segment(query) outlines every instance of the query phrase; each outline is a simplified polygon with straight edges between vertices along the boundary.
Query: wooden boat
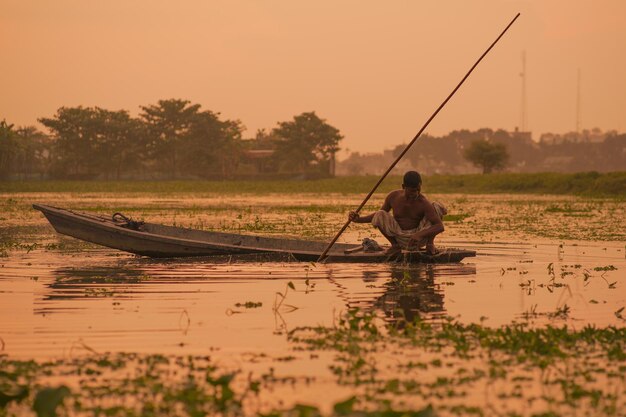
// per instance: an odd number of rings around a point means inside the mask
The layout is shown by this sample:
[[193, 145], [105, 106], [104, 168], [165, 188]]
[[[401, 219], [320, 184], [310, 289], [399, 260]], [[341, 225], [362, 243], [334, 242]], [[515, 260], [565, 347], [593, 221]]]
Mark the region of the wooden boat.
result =
[[[299, 240], [198, 230], [134, 221], [118, 213], [111, 216], [100, 216], [34, 203], [33, 208], [42, 212], [57, 232], [86, 241], [140, 255], [160, 258], [179, 257], [258, 254], [283, 256], [287, 254], [290, 259], [301, 261], [316, 261], [327, 245], [327, 242]], [[359, 249], [362, 245], [338, 243], [333, 246], [324, 262], [347, 262], [376, 263], [394, 261], [417, 263], [433, 263], [458, 262], [467, 257], [476, 256], [476, 251], [453, 249], [442, 250], [434, 256], [423, 252], [403, 252], [391, 258], [384, 251], [370, 252]]]

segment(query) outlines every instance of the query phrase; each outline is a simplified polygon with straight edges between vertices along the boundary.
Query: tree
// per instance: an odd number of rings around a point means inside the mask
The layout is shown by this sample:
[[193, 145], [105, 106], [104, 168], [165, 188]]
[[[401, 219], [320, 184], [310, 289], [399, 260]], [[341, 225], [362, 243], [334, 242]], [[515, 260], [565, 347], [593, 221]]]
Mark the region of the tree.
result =
[[18, 151], [14, 173], [22, 176], [22, 178], [30, 177], [37, 175], [42, 179], [49, 169], [50, 161], [50, 154], [52, 143], [48, 136], [33, 126], [18, 127], [15, 132], [18, 145]]
[[236, 168], [241, 154], [241, 134], [243, 127], [239, 121], [219, 120], [219, 113], [208, 111], [200, 111], [201, 105], [178, 99], [159, 100], [157, 105], [142, 107], [143, 112], [140, 116], [144, 122], [149, 156], [156, 165], [164, 167], [170, 178], [174, 178], [181, 174], [205, 178], [212, 177], [226, 178], [231, 176]]
[[283, 167], [295, 167], [298, 172], [305, 173], [316, 172], [321, 174], [328, 173], [329, 166], [335, 154], [339, 149], [338, 144], [343, 137], [337, 129], [318, 117], [314, 112], [306, 112], [294, 117], [292, 121], [280, 122], [278, 127], [271, 132], [280, 139], [277, 144], [275, 156]]
[[9, 177], [14, 166], [15, 158], [18, 152], [17, 147], [16, 133], [14, 132], [12, 124], [7, 124], [5, 120], [0, 121], [0, 179], [5, 179]]
[[481, 139], [472, 141], [468, 147], [464, 152], [464, 157], [474, 165], [483, 169], [483, 174], [491, 173], [492, 171], [504, 168], [506, 162], [509, 157], [506, 147], [503, 143], [492, 143], [486, 140]]
[[140, 121], [131, 117], [126, 110], [112, 111], [95, 107], [94, 113], [93, 128], [96, 134], [95, 150], [96, 154], [95, 161], [99, 173], [104, 175], [105, 179], [112, 177], [119, 180], [124, 173], [135, 171], [139, 168], [145, 158], [142, 131], [142, 125]]
[[102, 174], [107, 178], [114, 173], [118, 180], [124, 169], [132, 169], [136, 165], [137, 153], [139, 146], [139, 126], [136, 120], [132, 119], [126, 110], [111, 111], [97, 107], [93, 108], [80, 106], [72, 108], [61, 107], [52, 118], [42, 118], [38, 120], [50, 130], [55, 140], [53, 151], [52, 165], [53, 176], [80, 179], [90, 179]]
[[179, 168], [179, 155], [181, 144], [188, 135], [191, 126], [198, 116], [200, 104], [191, 105], [189, 100], [169, 99], [167, 100], [159, 100], [156, 105], [142, 106], [143, 113], [139, 114], [146, 127], [148, 154], [157, 166], [163, 166], [171, 178], [175, 178], [178, 174]]
[[219, 119], [219, 113], [214, 113], [210, 111], [203, 111], [196, 114], [189, 125], [188, 133], [181, 138], [179, 151], [181, 163], [181, 172], [204, 178], [212, 177], [225, 178], [230, 178], [238, 166], [242, 150], [241, 135], [243, 128], [241, 122], [228, 120], [223, 121]]
[[52, 118], [40, 118], [39, 122], [49, 129], [55, 141], [55, 145], [53, 149], [52, 176], [79, 179], [90, 179], [97, 175], [95, 159], [96, 134], [92, 128], [94, 115], [94, 109], [80, 106], [72, 108], [60, 107]]

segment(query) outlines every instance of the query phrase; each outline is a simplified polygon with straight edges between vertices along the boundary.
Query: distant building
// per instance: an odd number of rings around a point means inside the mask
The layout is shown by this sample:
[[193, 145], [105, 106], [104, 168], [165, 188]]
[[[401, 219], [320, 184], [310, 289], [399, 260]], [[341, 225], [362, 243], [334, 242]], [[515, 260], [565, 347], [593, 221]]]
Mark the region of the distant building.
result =
[[590, 130], [584, 130], [580, 132], [569, 132], [562, 134], [545, 133], [540, 136], [540, 143], [547, 145], [556, 145], [564, 143], [603, 143], [608, 136], [615, 135], [618, 133], [612, 130], [605, 132], [598, 128], [594, 128]]
[[362, 154], [358, 152], [352, 152], [345, 160], [337, 162], [335, 171], [337, 175], [341, 176], [354, 175], [380, 175], [387, 169], [393, 160], [393, 158], [390, 151], [386, 151], [382, 154], [378, 153], [370, 153]]
[[269, 171], [273, 171], [273, 167], [271, 163], [271, 158], [276, 151], [273, 149], [252, 149], [250, 150], [244, 150], [242, 154], [242, 162], [250, 164], [254, 166], [259, 173], [264, 173]]
[[575, 158], [572, 156], [550, 156], [545, 158], [542, 162], [542, 166], [544, 170], [554, 172], [560, 172], [564, 171], [564, 168], [571, 165]]
[[521, 131], [516, 127], [514, 131], [512, 132], [508, 132], [513, 139], [519, 140], [527, 144], [531, 144], [533, 143], [532, 136], [532, 132], [528, 131]]

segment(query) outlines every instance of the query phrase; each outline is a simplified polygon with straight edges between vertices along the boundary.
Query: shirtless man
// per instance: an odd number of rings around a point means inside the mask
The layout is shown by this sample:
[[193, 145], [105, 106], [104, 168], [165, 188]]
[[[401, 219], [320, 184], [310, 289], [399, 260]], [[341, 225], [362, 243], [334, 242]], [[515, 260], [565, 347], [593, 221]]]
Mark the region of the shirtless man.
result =
[[[408, 248], [421, 248], [425, 246], [427, 252], [434, 255], [436, 251], [434, 243], [435, 236], [444, 231], [442, 218], [447, 212], [444, 206], [436, 202], [432, 203], [420, 192], [422, 183], [420, 174], [415, 171], [409, 171], [404, 175], [402, 189], [393, 191], [388, 194], [380, 210], [367, 216], [360, 216], [354, 211], [349, 213], [350, 220], [357, 223], [372, 223], [392, 244], [391, 253]], [[393, 217], [389, 212], [393, 209]]]

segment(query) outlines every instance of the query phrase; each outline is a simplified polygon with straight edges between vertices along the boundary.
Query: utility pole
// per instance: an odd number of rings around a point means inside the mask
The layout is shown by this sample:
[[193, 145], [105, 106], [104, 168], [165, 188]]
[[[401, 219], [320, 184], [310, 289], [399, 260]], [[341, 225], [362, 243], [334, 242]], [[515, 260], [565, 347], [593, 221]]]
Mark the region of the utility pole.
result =
[[581, 72], [580, 68], [578, 68], [577, 75], [577, 84], [576, 107], [576, 132], [580, 134], [581, 124]]
[[522, 71], [520, 74], [522, 81], [521, 103], [520, 120], [520, 131], [523, 132], [527, 131], [527, 112], [526, 105], [527, 107], [526, 90], [526, 52], [524, 49], [522, 52]]

